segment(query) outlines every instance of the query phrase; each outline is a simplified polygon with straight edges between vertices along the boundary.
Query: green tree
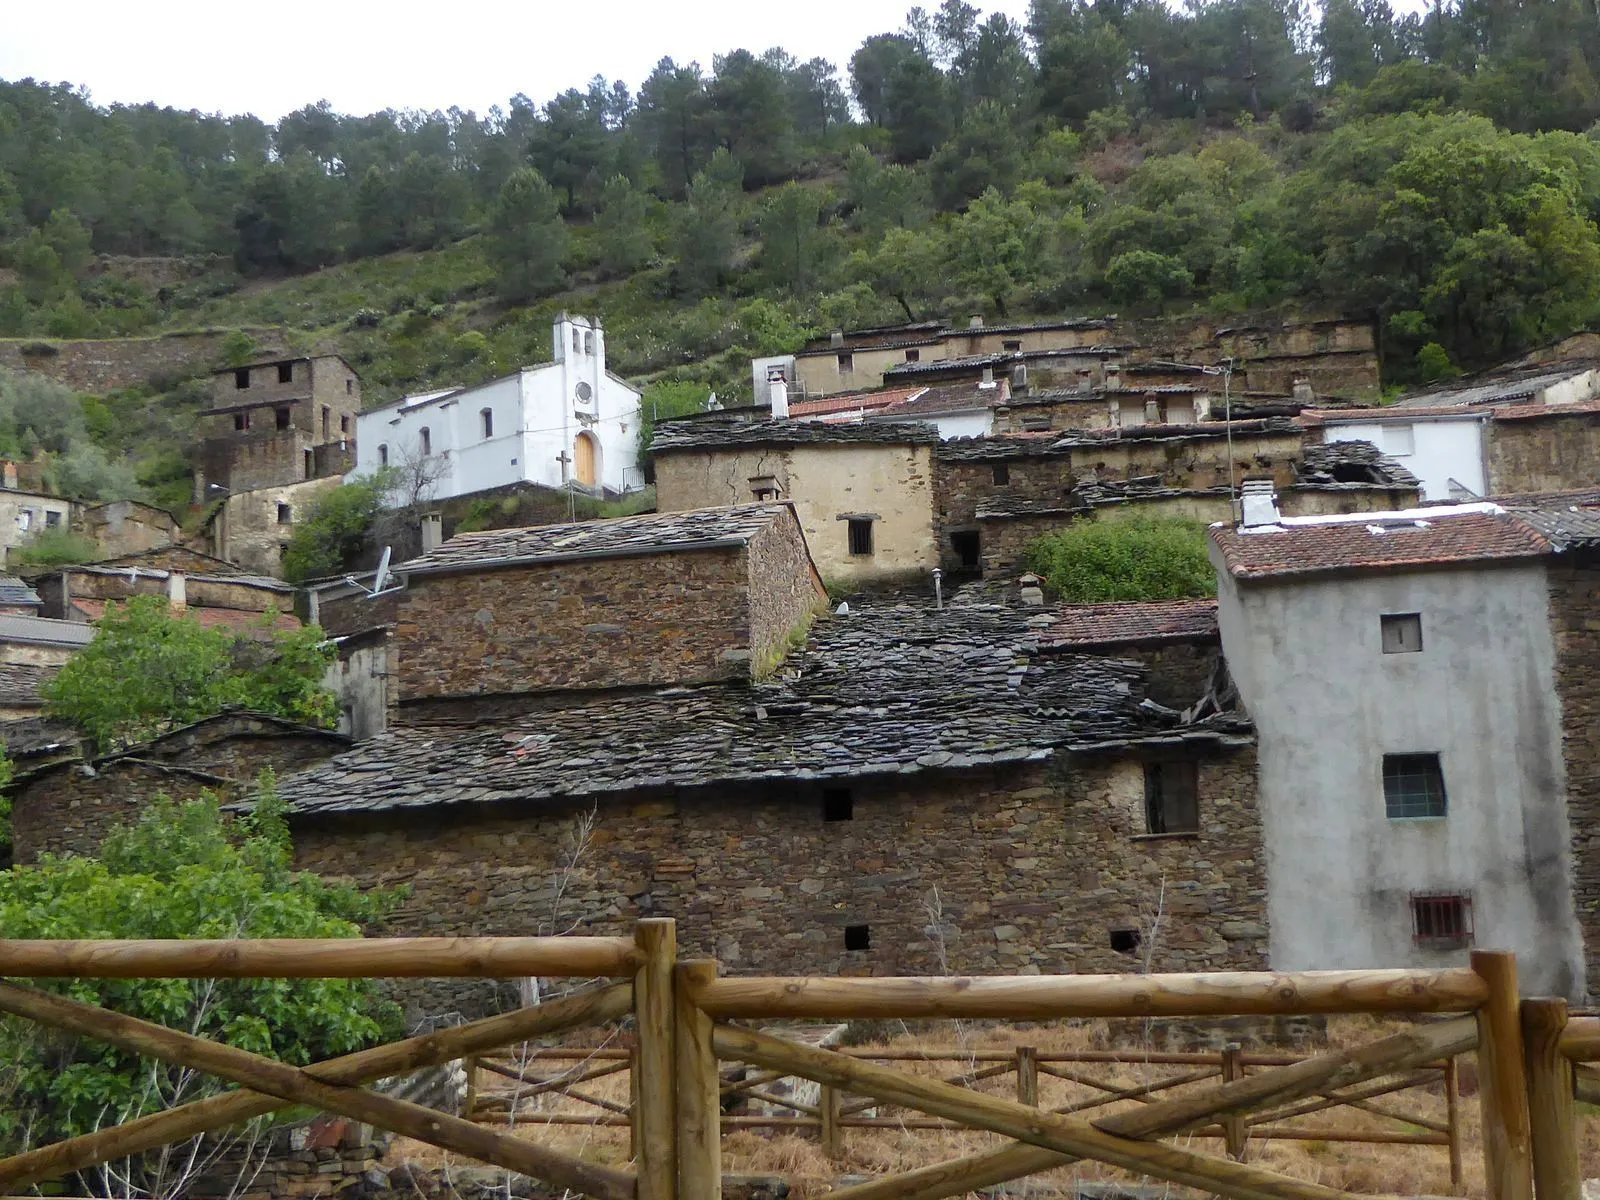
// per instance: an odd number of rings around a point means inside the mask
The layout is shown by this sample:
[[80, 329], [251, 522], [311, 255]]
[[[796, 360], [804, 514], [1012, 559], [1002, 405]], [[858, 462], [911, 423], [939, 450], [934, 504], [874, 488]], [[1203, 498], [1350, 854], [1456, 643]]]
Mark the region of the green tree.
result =
[[707, 90], [718, 142], [744, 166], [746, 184], [753, 188], [765, 186], [791, 175], [796, 167], [793, 122], [783, 75], [772, 63], [759, 59], [744, 49], [715, 58], [714, 75]]
[[628, 275], [638, 270], [651, 260], [655, 252], [654, 238], [648, 221], [650, 201], [646, 194], [635, 188], [625, 176], [613, 175], [604, 185], [594, 221], [598, 260], [602, 268], [613, 275]]
[[893, 299], [902, 309], [908, 322], [918, 320], [918, 305], [938, 292], [945, 253], [943, 240], [934, 228], [918, 230], [891, 227], [874, 246], [857, 250], [847, 264], [847, 272], [852, 278], [868, 284], [876, 293]]
[[1130, 518], [1078, 521], [1059, 532], [1039, 538], [1027, 549], [1027, 566], [1039, 575], [1052, 595], [1067, 603], [1094, 603], [1114, 601], [1157, 601], [1216, 595], [1215, 573], [1209, 559], [1206, 528], [1201, 523], [1171, 518]]
[[709, 387], [700, 383], [675, 380], [659, 380], [645, 387], [641, 400], [639, 441], [641, 458], [647, 457], [653, 437], [654, 428], [659, 421], [703, 411], [711, 394]]
[[521, 303], [559, 289], [567, 281], [564, 266], [568, 252], [569, 231], [562, 219], [554, 192], [544, 178], [532, 168], [522, 168], [512, 174], [503, 186], [490, 218], [487, 253], [496, 273], [498, 294], [506, 303]]
[[233, 706], [331, 728], [337, 717], [336, 701], [321, 681], [335, 651], [314, 625], [291, 632], [271, 631], [269, 613], [260, 626], [243, 634], [202, 626], [192, 612], [174, 616], [164, 598], [144, 596], [110, 607], [97, 626], [95, 639], [42, 688], [48, 713], [77, 727], [103, 751], [208, 717]]
[[[133, 825], [109, 832], [97, 857], [55, 857], [0, 873], [0, 918], [9, 935], [24, 938], [175, 938], [358, 937], [359, 923], [380, 917], [395, 902], [393, 894], [367, 895], [291, 870], [292, 847], [268, 776], [253, 817], [228, 825], [210, 796], [181, 804], [158, 798]], [[398, 1032], [399, 1012], [370, 980], [99, 980], [40, 983], [47, 989], [291, 1063], [304, 1064], [359, 1049]], [[202, 1074], [145, 1060], [95, 1041], [50, 1038], [25, 1021], [0, 1020], [0, 1060], [6, 1061], [9, 1098], [0, 1113], [0, 1153], [13, 1153], [219, 1093], [230, 1085]], [[167, 1156], [152, 1156], [127, 1163], [138, 1194], [174, 1200], [194, 1181]]]
[[951, 271], [959, 284], [987, 298], [1001, 317], [1009, 314], [1008, 297], [1026, 280], [1037, 266], [1041, 231], [1034, 211], [1025, 201], [1007, 201], [992, 187], [970, 205], [966, 212], [951, 224], [946, 250]]
[[826, 259], [831, 240], [823, 223], [823, 215], [831, 198], [825, 189], [790, 182], [770, 194], [760, 215], [759, 226], [762, 243], [762, 266], [772, 284], [799, 296], [815, 291], [826, 268]]
[[339, 573], [371, 544], [374, 528], [394, 482], [392, 471], [353, 479], [317, 497], [299, 521], [282, 556], [282, 567], [286, 579], [294, 584]]
[[740, 218], [740, 166], [725, 150], [719, 149], [707, 165], [690, 183], [685, 201], [679, 213], [674, 239], [677, 281], [680, 289], [691, 296], [707, 295], [718, 287], [731, 271], [738, 242]]
[[1193, 284], [1193, 278], [1181, 261], [1173, 257], [1146, 250], [1131, 250], [1118, 255], [1106, 266], [1105, 279], [1107, 290], [1113, 300], [1139, 308], [1160, 308], [1167, 299], [1185, 294]]

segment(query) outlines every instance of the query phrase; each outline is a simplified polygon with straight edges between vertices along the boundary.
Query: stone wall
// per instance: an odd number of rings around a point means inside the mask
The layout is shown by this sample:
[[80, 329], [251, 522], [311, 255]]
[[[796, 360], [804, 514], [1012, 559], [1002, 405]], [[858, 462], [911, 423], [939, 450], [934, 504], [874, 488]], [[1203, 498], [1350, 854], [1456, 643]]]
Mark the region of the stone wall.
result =
[[827, 594], [811, 560], [798, 520], [775, 520], [753, 538], [746, 556], [749, 570], [750, 650], [753, 672], [762, 676], [781, 662], [788, 650], [788, 639], [815, 614], [827, 608]]
[[61, 762], [18, 777], [8, 790], [13, 802], [13, 854], [16, 862], [33, 862], [43, 853], [92, 853], [109, 827], [132, 820], [157, 795], [189, 800], [208, 790], [228, 801], [250, 791], [260, 771], [269, 768], [281, 775], [302, 769], [348, 747], [348, 738], [235, 716], [202, 723], [120, 755], [97, 761], [89, 774], [83, 762]]
[[1203, 695], [1222, 656], [1219, 639], [1163, 642], [1136, 645], [1124, 644], [1101, 646], [1085, 649], [1067, 648], [1079, 652], [1141, 662], [1148, 670], [1145, 690], [1147, 697], [1157, 703], [1181, 710], [1189, 707]]
[[67, 529], [71, 524], [74, 505], [70, 500], [57, 496], [0, 488], [0, 556], [28, 542], [47, 529]]
[[342, 475], [279, 485], [230, 495], [212, 523], [210, 552], [257, 574], [281, 578], [282, 553], [293, 534], [296, 523], [303, 520], [316, 500], [343, 483]]
[[414, 577], [396, 602], [396, 664], [399, 700], [563, 688], [683, 683], [735, 677], [750, 672], [750, 582], [746, 551], [743, 547], [522, 566]]
[[[121, 388], [182, 377], [210, 370], [222, 359], [222, 344], [232, 330], [171, 334], [157, 337], [96, 340], [0, 339], [0, 367], [34, 372], [60, 381], [77, 390], [99, 394]], [[281, 329], [248, 329], [266, 353], [282, 353], [286, 344]]]
[[1043, 430], [1060, 431], [1109, 428], [1111, 424], [1109, 403], [1104, 395], [1081, 398], [1061, 398], [1045, 403], [1033, 398], [1022, 399], [995, 408], [993, 432], [999, 434]]
[[99, 505], [82, 510], [74, 521], [74, 528], [95, 540], [101, 557], [117, 557], [169, 546], [178, 540], [181, 532], [177, 521], [167, 512], [135, 501], [118, 501]]
[[1555, 559], [1548, 570], [1551, 626], [1555, 645], [1555, 682], [1561, 708], [1561, 736], [1565, 771], [1567, 816], [1571, 829], [1571, 866], [1572, 898], [1582, 936], [1588, 994], [1600, 996], [1600, 742], [1595, 735], [1600, 722], [1600, 563], [1591, 555]]
[[1492, 420], [1488, 426], [1486, 447], [1490, 495], [1503, 495], [1594, 487], [1596, 480], [1596, 463], [1600, 461], [1600, 412], [1591, 411], [1558, 415]]
[[[200, 442], [196, 475], [196, 504], [216, 497], [207, 491], [207, 484], [216, 484], [234, 493], [305, 480], [316, 471], [314, 441], [310, 435], [296, 429], [276, 430], [269, 427], [234, 434], [208, 436]], [[307, 471], [306, 455], [309, 451], [312, 456], [311, 471]]]
[[[1090, 759], [894, 779], [838, 781], [851, 791], [852, 819], [825, 821], [821, 786], [775, 784], [635, 794], [633, 802], [543, 804], [521, 812], [487, 809], [294, 819], [298, 865], [365, 886], [408, 886], [411, 890], [388, 930], [398, 934], [530, 934], [574, 927], [585, 932], [620, 932], [641, 916], [674, 916], [683, 954], [715, 954], [729, 973], [896, 975], [953, 972], [1029, 974], [1136, 970], [1148, 951], [1153, 970], [1260, 969], [1266, 966], [1265, 894], [1252, 752], [1200, 762], [1201, 833], [1144, 838], [1143, 766], [1134, 758]], [[458, 987], [431, 985], [408, 991], [411, 1006], [435, 1011], [478, 1006]], [[1161, 925], [1137, 957], [1111, 948], [1112, 930], [1152, 930], [1159, 907]], [[576, 871], [562, 875], [577, 825], [592, 810], [595, 824]], [[845, 950], [845, 927], [867, 925], [868, 951]]]

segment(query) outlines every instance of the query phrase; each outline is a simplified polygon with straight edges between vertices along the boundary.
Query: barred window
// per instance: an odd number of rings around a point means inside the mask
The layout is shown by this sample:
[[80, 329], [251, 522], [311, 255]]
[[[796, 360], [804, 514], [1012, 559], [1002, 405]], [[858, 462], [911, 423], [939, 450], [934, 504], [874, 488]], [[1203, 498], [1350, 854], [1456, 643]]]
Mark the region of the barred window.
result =
[[1442, 949], [1468, 947], [1473, 939], [1472, 906], [1471, 896], [1463, 894], [1433, 894], [1413, 893], [1410, 898], [1412, 913], [1414, 941], [1420, 946]]

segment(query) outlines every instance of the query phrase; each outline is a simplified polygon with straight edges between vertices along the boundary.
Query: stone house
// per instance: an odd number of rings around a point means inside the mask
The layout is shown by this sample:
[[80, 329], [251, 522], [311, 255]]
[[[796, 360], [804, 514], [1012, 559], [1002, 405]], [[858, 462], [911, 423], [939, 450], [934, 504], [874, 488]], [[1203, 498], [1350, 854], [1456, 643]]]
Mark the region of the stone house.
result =
[[73, 529], [94, 540], [101, 558], [113, 558], [173, 546], [181, 540], [181, 528], [170, 512], [140, 502], [123, 500], [85, 507], [74, 518]]
[[6, 553], [31, 541], [42, 533], [71, 528], [75, 506], [74, 502], [66, 498], [39, 490], [27, 490], [16, 486], [14, 464], [5, 464], [11, 480], [10, 486], [0, 487], [0, 550]]
[[934, 447], [939, 441], [934, 425], [911, 422], [832, 424], [796, 420], [750, 422], [737, 420], [664, 422], [656, 431], [652, 447], [658, 506], [664, 513], [776, 498], [792, 503], [812, 555], [825, 580], [854, 585], [926, 583], [938, 560], [934, 536]]
[[764, 674], [781, 661], [789, 643], [827, 601], [792, 504], [769, 502], [687, 512], [667, 512], [603, 521], [459, 534], [432, 552], [396, 568], [403, 586], [394, 596], [394, 651], [389, 662], [398, 704], [576, 689], [695, 683]]
[[1227, 665], [1259, 730], [1262, 811], [1273, 968], [1437, 965], [1463, 962], [1473, 944], [1517, 950], [1527, 988], [1578, 998], [1598, 991], [1593, 974], [1600, 957], [1600, 859], [1593, 836], [1600, 803], [1594, 731], [1600, 640], [1593, 616], [1600, 591], [1600, 510], [1573, 505], [1510, 509], [1491, 504], [1442, 506], [1352, 517], [1282, 517], [1264, 496], [1246, 499], [1245, 523], [1212, 528], [1219, 583], [1218, 618]]
[[200, 415], [204, 436], [197, 451], [195, 502], [202, 505], [220, 497], [288, 483], [345, 474], [354, 460], [357, 415], [361, 410], [361, 381], [353, 367], [340, 356], [330, 355], [260, 361], [212, 373], [212, 405]]
[[317, 500], [344, 482], [342, 474], [287, 482], [230, 494], [212, 512], [205, 526], [206, 542], [210, 553], [252, 573], [265, 576], [282, 576], [282, 557], [298, 523]]
[[[320, 766], [282, 779], [301, 866], [366, 886], [404, 884], [412, 890], [392, 924], [393, 932], [475, 933], [619, 930], [641, 915], [672, 915], [687, 950], [717, 954], [730, 971], [849, 974], [1110, 971], [1148, 960], [1156, 970], [1263, 966], [1265, 889], [1254, 806], [1253, 734], [1237, 712], [1191, 717], [1143, 702], [1146, 670], [1136, 661], [1042, 649], [1039, 611], [873, 604], [820, 620], [782, 671], [767, 677], [573, 694], [532, 710], [503, 707], [493, 721], [417, 721], [382, 732]], [[459, 990], [409, 992], [413, 1006], [470, 1009]]]
[[1069, 653], [1107, 656], [1140, 662], [1147, 670], [1146, 696], [1154, 702], [1182, 710], [1216, 689], [1222, 656], [1215, 601], [1209, 598], [1141, 603], [1110, 603], [1062, 606], [1055, 621], [1040, 631], [1040, 653]]
[[[274, 629], [291, 630], [301, 625], [294, 613], [294, 589], [275, 579], [239, 574], [234, 565], [181, 548], [172, 547], [95, 563], [67, 566], [30, 574], [43, 603], [42, 615], [62, 621], [93, 623], [103, 617], [108, 605], [140, 595], [165, 597], [174, 612], [189, 611], [202, 625], [243, 631], [270, 618]], [[208, 569], [203, 572], [192, 570], [197, 565]]]
[[641, 392], [606, 368], [605, 333], [598, 320], [561, 313], [552, 326], [553, 359], [484, 384], [414, 395], [362, 413], [356, 471], [367, 476], [387, 466], [402, 471], [402, 501], [439, 500], [527, 482], [547, 487], [575, 486], [596, 494], [620, 494], [640, 488], [645, 480], [638, 460]]
[[350, 737], [258, 713], [229, 712], [169, 732], [159, 737], [100, 758], [60, 757], [17, 771], [6, 791], [12, 801], [13, 854], [16, 862], [31, 863], [44, 853], [92, 853], [110, 827], [132, 820], [157, 794], [180, 800], [209, 792], [226, 802], [248, 797], [261, 770], [272, 769], [280, 778], [350, 747]]
[[20, 614], [0, 614], [0, 664], [59, 667], [94, 638], [94, 628], [77, 622]]
[[1386, 510], [1416, 502], [1418, 482], [1399, 464], [1360, 442], [1331, 447], [1303, 445], [1301, 428], [1289, 417], [1275, 417], [1184, 426], [1149, 425], [1130, 429], [1079, 430], [1065, 434], [1017, 434], [943, 443], [934, 452], [939, 555], [945, 569], [990, 574], [1016, 570], [1032, 541], [1075, 520], [1169, 515], [1206, 522], [1233, 519], [1234, 498], [1247, 481], [1272, 482], [1289, 513], [1308, 514]]

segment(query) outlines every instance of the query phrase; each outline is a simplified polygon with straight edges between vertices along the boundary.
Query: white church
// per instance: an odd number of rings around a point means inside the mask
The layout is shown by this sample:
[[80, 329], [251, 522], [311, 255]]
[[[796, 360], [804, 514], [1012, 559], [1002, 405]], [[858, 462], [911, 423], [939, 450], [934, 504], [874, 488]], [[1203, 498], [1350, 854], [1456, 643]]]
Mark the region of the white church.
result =
[[572, 485], [597, 494], [619, 494], [641, 488], [644, 481], [638, 453], [641, 393], [605, 369], [604, 333], [599, 321], [561, 313], [553, 327], [554, 360], [478, 386], [419, 394], [361, 413], [357, 419], [357, 475], [369, 475], [385, 466], [408, 467], [426, 460], [430, 484], [421, 498], [439, 500], [519, 483], [559, 488]]

